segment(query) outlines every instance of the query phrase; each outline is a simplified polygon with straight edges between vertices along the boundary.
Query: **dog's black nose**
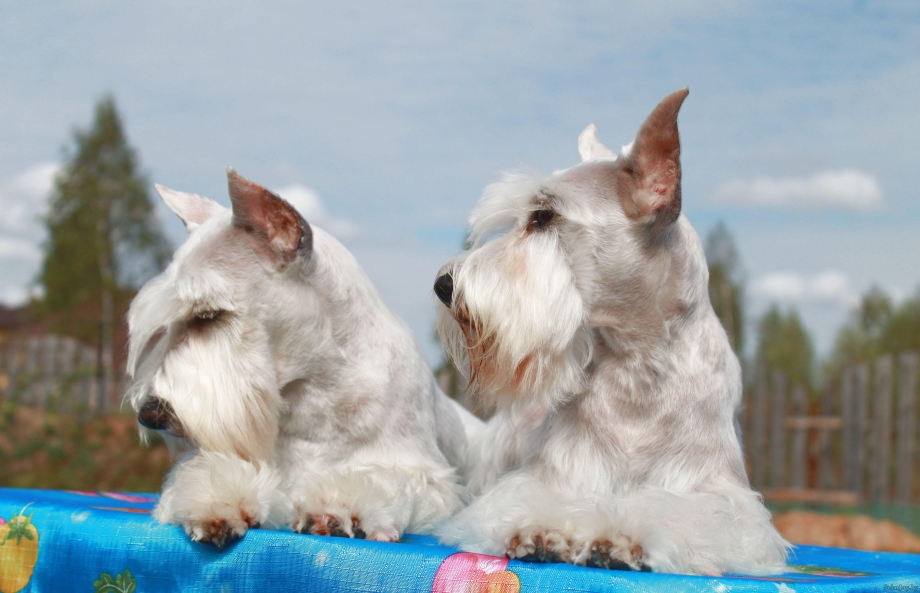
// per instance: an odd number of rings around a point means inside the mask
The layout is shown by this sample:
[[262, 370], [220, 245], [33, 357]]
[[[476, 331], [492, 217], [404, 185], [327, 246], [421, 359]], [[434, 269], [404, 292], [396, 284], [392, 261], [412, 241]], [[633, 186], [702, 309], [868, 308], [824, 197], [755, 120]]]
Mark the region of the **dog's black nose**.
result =
[[450, 307], [452, 302], [453, 282], [452, 278], [448, 273], [439, 277], [434, 284], [434, 291], [439, 299], [445, 306]]
[[169, 403], [155, 396], [151, 396], [144, 404], [139, 411], [137, 417], [139, 423], [146, 428], [154, 430], [164, 430], [172, 428], [172, 423], [171, 421], [174, 417], [174, 413]]

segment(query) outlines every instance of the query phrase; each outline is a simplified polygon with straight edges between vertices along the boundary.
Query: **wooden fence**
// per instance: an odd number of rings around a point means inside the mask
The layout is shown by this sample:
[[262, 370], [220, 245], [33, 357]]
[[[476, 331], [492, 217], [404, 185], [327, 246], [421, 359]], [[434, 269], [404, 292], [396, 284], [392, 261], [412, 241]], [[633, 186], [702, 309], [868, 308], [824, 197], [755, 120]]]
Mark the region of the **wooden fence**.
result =
[[847, 504], [883, 502], [920, 503], [918, 492], [918, 420], [917, 388], [918, 356], [915, 352], [881, 356], [871, 363], [852, 367], [811, 401], [802, 385], [789, 385], [782, 372], [757, 369], [753, 385], [745, 392], [745, 404], [741, 414], [742, 436], [752, 485], [763, 492], [768, 500]]
[[5, 401], [27, 406], [70, 412], [101, 412], [118, 410], [124, 382], [123, 374], [117, 373], [109, 378], [99, 372], [97, 350], [69, 337], [53, 335], [34, 336], [0, 344], [0, 403]]

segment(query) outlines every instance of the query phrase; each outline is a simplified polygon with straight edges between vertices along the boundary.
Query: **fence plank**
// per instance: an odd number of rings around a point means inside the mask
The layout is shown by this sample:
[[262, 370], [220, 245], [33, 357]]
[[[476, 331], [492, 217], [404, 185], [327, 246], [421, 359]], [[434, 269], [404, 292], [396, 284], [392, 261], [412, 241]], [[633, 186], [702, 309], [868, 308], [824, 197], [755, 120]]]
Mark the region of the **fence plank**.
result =
[[19, 387], [21, 368], [21, 359], [20, 346], [16, 341], [9, 346], [7, 353], [7, 364], [8, 386], [6, 397], [7, 401], [18, 401], [19, 397]]
[[95, 352], [89, 349], [84, 349], [81, 356], [81, 366], [84, 370], [81, 383], [82, 401], [86, 402], [87, 409], [94, 412], [98, 410], [98, 400], [97, 375], [95, 371], [96, 366], [96, 356]]
[[917, 432], [916, 411], [918, 356], [916, 352], [905, 352], [899, 356], [897, 435], [896, 466], [896, 498], [899, 502], [910, 504], [914, 501], [913, 492]]
[[771, 405], [772, 409], [771, 428], [770, 484], [772, 488], [780, 488], [784, 486], [785, 469], [786, 465], [785, 448], [785, 420], [787, 415], [786, 406], [786, 378], [784, 374], [774, 369], [771, 378]]
[[38, 392], [40, 388], [36, 386], [38, 376], [40, 344], [37, 339], [31, 339], [26, 344], [26, 356], [24, 364], [25, 378], [27, 383], [22, 390], [23, 396], [22, 402], [28, 405], [35, 406], [38, 402]]
[[[96, 373], [96, 350], [69, 337], [46, 334], [16, 339], [0, 345], [0, 401], [8, 400], [26, 406], [36, 406], [63, 411], [89, 410], [99, 412], [115, 406], [115, 393], [111, 401], [101, 401]], [[109, 379], [114, 389], [120, 389], [124, 382], [121, 373], [116, 373]]]
[[8, 361], [7, 358], [5, 348], [0, 351], [0, 403], [8, 399], [9, 383]]
[[[790, 486], [795, 489], [804, 489], [806, 485], [806, 451], [808, 422], [799, 422], [798, 426], [794, 426], [791, 442], [791, 471]], [[807, 394], [805, 388], [800, 384], [796, 384], [792, 390], [792, 399], [793, 413], [797, 420], [803, 420], [807, 412]]]
[[[819, 489], [830, 490], [836, 487], [836, 481], [833, 462], [834, 458], [834, 438], [837, 433], [829, 430], [823, 430], [818, 433], [817, 442], [819, 460], [818, 475]], [[840, 411], [835, 409], [835, 402], [836, 396], [839, 391], [839, 383], [833, 383], [822, 391], [821, 406], [821, 414], [825, 417], [837, 417], [841, 428], [843, 428], [843, 422], [841, 417], [837, 415]]]
[[841, 392], [841, 402], [844, 421], [843, 450], [843, 485], [845, 490], [862, 493], [864, 452], [863, 439], [867, 406], [866, 398], [868, 379], [868, 368], [865, 363], [845, 371]]
[[77, 393], [74, 388], [75, 378], [74, 357], [75, 357], [78, 345], [77, 341], [72, 338], [66, 337], [61, 339], [58, 354], [58, 368], [60, 375], [58, 391], [59, 397], [59, 405], [63, 409], [72, 412], [80, 408], [77, 398]]
[[751, 443], [747, 450], [751, 462], [752, 484], [758, 490], [763, 488], [765, 484], [766, 457], [767, 443], [767, 399], [768, 395], [767, 370], [763, 365], [758, 365], [754, 391], [751, 414]]
[[869, 500], [874, 501], [887, 501], [890, 482], [891, 436], [892, 391], [893, 383], [892, 379], [893, 363], [891, 355], [885, 355], [876, 359], [873, 370], [873, 381], [872, 416], [870, 477]]
[[40, 376], [35, 383], [38, 389], [36, 404], [40, 407], [46, 408], [58, 399], [54, 393], [59, 382], [57, 363], [57, 352], [59, 345], [59, 338], [55, 335], [46, 335], [36, 339], [39, 344], [40, 358]]

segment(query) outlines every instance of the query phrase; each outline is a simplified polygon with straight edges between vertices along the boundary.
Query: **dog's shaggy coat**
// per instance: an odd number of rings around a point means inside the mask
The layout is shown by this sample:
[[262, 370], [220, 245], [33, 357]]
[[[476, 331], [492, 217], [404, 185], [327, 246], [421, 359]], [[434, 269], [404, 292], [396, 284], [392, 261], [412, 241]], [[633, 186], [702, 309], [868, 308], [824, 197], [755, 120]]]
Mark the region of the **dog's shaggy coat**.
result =
[[441, 393], [409, 329], [385, 304], [351, 254], [330, 235], [308, 224], [285, 200], [229, 171], [230, 211], [205, 198], [157, 187], [165, 201], [183, 220], [191, 233], [165, 272], [144, 285], [129, 311], [130, 344], [128, 370], [135, 382], [128, 395], [143, 424], [185, 440], [191, 448], [171, 471], [153, 516], [160, 521], [182, 525], [193, 539], [221, 545], [259, 524], [289, 524], [295, 531], [394, 541], [407, 529], [420, 533], [461, 508], [460, 474], [468, 472], [465, 428], [475, 432], [478, 421]]
[[598, 141], [592, 125], [578, 141], [583, 163], [545, 178], [514, 174], [487, 188], [471, 219], [471, 248], [443, 267], [434, 289], [446, 306], [441, 308], [438, 332], [458, 363], [467, 365], [483, 399], [501, 408], [479, 448], [494, 459], [480, 464], [472, 484], [482, 495], [438, 530], [442, 541], [472, 551], [528, 559], [658, 571], [714, 574], [726, 572], [768, 573], [783, 570], [788, 545], [770, 523], [770, 515], [747, 481], [735, 418], [741, 399], [741, 368], [707, 296], [708, 270], [699, 239], [681, 209], [681, 173], [677, 113], [689, 91], [683, 89], [663, 99], [641, 127], [634, 142], [618, 156]]

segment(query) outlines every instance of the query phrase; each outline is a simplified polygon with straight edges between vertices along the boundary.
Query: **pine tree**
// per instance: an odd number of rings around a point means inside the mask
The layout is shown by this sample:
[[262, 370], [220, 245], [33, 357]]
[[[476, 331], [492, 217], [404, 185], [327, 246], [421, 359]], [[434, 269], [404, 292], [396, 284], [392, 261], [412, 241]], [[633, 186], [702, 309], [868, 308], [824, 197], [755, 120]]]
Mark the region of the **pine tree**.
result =
[[795, 310], [791, 309], [784, 314], [775, 304], [761, 318], [758, 327], [758, 341], [756, 360], [768, 369], [782, 371], [788, 379], [790, 385], [800, 384], [810, 390], [814, 384], [814, 350], [811, 339]]
[[860, 363], [871, 362], [881, 355], [920, 350], [920, 291], [897, 305], [888, 294], [878, 287], [872, 287], [863, 296], [859, 304], [852, 312], [849, 320], [839, 331], [836, 338], [834, 349], [824, 371], [827, 378], [832, 378], [837, 376], [850, 366]]
[[740, 357], [744, 347], [744, 312], [743, 308], [744, 288], [744, 279], [739, 256], [733, 238], [724, 224], [720, 221], [707, 236], [705, 250], [709, 271], [709, 294], [711, 303], [727, 334], [733, 349]]
[[89, 130], [75, 130], [73, 150], [65, 150], [66, 162], [55, 182], [48, 215], [44, 218], [49, 237], [44, 247], [44, 259], [38, 282], [45, 291], [40, 308], [47, 317], [50, 330], [78, 337], [99, 347], [99, 371], [111, 378], [113, 332], [116, 309], [128, 301], [138, 285], [163, 267], [170, 255], [170, 249], [159, 227], [148, 192], [148, 182], [138, 171], [137, 157], [125, 138], [122, 124], [113, 97], [105, 97], [96, 104], [94, 122]]

